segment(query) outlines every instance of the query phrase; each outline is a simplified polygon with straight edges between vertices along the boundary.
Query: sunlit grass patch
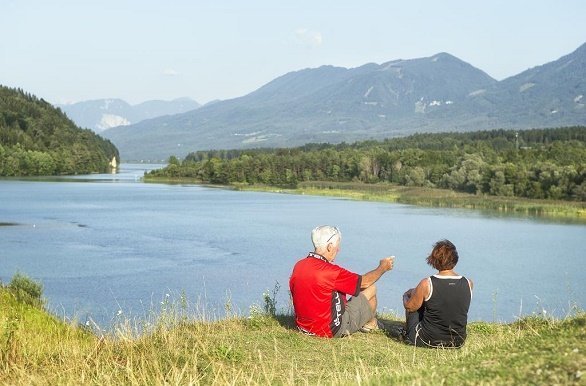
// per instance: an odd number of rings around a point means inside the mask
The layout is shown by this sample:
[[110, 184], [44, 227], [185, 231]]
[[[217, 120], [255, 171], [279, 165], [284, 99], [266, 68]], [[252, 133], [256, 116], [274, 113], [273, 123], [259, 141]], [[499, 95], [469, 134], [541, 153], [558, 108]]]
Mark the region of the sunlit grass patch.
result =
[[[271, 293], [263, 294], [261, 305], [254, 305], [248, 315], [240, 315], [227, 306], [223, 316], [212, 315], [190, 305], [183, 295], [164, 297], [159, 307], [148, 316], [147, 320], [126, 318], [121, 312], [115, 325], [108, 331], [64, 322], [47, 313], [42, 306], [23, 303], [7, 287], [0, 289], [0, 384], [125, 385], [191, 384], [195, 385], [234, 384], [332, 384], [336, 385], [361, 384], [565, 384], [580, 383], [586, 364], [586, 315], [577, 308], [571, 316], [561, 320], [540, 315], [524, 318], [512, 323], [473, 322], [469, 324], [466, 344], [460, 349], [434, 349], [418, 348], [404, 344], [384, 331], [358, 333], [344, 339], [329, 339], [307, 336], [298, 332], [291, 314], [274, 312]], [[402, 325], [402, 320], [395, 315], [379, 315], [379, 319], [388, 327]]]

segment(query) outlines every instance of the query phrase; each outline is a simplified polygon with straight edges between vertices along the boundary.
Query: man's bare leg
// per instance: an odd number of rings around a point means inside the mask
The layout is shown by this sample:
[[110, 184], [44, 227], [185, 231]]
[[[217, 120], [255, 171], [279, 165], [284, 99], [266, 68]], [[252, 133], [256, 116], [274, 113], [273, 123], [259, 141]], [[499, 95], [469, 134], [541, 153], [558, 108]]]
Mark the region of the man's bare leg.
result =
[[[376, 287], [374, 284], [364, 290], [360, 293], [364, 294], [368, 301], [373, 314], [376, 315], [377, 301], [376, 293], [377, 291]], [[364, 326], [370, 329], [375, 329], [377, 326], [377, 320], [375, 315], [371, 320], [367, 322]]]

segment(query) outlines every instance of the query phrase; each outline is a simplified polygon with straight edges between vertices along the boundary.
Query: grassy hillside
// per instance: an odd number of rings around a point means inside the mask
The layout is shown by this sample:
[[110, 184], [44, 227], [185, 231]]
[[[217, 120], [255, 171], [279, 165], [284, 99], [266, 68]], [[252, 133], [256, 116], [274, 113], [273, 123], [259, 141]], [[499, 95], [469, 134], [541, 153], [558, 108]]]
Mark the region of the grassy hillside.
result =
[[[250, 318], [228, 314], [223, 320], [211, 321], [202, 316], [187, 315], [178, 307], [165, 305], [166, 312], [153, 321], [133, 321], [121, 319], [111, 333], [100, 335], [87, 328], [61, 322], [37, 306], [18, 301], [11, 289], [1, 288], [0, 296], [0, 384], [7, 384], [112, 385], [209, 384], [443, 384], [583, 384], [586, 365], [586, 315], [582, 312], [562, 320], [534, 317], [507, 324], [476, 322], [469, 324], [469, 340], [461, 350], [425, 349], [408, 346], [380, 331], [367, 334], [359, 333], [347, 338], [330, 340], [306, 336], [294, 330], [292, 316], [272, 315], [256, 310]], [[399, 325], [398, 321], [382, 316], [382, 321], [389, 327]], [[141, 326], [141, 334], [132, 326]]]

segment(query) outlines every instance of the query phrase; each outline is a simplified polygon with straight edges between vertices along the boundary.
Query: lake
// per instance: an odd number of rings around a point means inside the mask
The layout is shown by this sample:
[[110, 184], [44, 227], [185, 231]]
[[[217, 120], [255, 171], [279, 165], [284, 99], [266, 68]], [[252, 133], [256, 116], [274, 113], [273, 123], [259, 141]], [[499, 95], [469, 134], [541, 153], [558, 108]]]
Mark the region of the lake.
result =
[[295, 262], [311, 250], [310, 230], [317, 225], [328, 224], [339, 226], [343, 235], [342, 247], [335, 263], [362, 274], [376, 267], [380, 258], [395, 254], [395, 268], [378, 282], [379, 311], [402, 313], [401, 293], [434, 271], [424, 263], [434, 242], [445, 237], [458, 247], [460, 258], [456, 271], [475, 280], [475, 289], [470, 312], [470, 320], [511, 321], [520, 316], [544, 312], [561, 318], [576, 306], [583, 307], [586, 296], [584, 281], [586, 226], [525, 217], [514, 217], [469, 210], [426, 208], [404, 205], [274, 193], [242, 192], [201, 186], [142, 183], [139, 178], [154, 165], [123, 165], [119, 174], [21, 180], [0, 179], [0, 273], [0, 280], [6, 284], [17, 271], [42, 282], [49, 309], [62, 318], [85, 323], [91, 320], [105, 328], [120, 318], [147, 318], [171, 300], [184, 296], [193, 308], [209, 317], [222, 318], [228, 308], [245, 315], [253, 304], [263, 305], [263, 293], [280, 285], [276, 297], [278, 310], [289, 311], [288, 277]]

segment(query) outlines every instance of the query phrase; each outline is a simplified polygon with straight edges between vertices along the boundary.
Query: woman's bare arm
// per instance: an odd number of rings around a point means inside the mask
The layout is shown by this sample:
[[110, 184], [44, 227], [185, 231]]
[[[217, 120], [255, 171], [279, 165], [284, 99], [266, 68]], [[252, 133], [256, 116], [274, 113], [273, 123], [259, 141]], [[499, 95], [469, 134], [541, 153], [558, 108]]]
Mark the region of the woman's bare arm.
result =
[[429, 294], [430, 289], [428, 279], [426, 278], [420, 281], [416, 288], [413, 288], [405, 292], [403, 296], [403, 302], [405, 309], [409, 312], [413, 312], [418, 310], [422, 305], [425, 299]]

